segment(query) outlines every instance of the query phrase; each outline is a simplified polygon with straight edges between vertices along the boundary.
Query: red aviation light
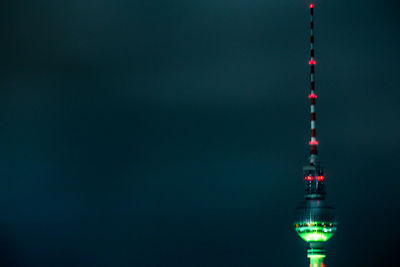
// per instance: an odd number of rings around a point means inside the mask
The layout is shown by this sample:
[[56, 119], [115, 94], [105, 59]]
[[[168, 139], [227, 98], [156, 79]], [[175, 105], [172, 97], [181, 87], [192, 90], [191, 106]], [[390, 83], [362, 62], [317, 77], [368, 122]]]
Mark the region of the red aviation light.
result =
[[309, 8], [310, 6], [310, 8], [314, 8], [314, 4], [310, 4]]
[[317, 97], [317, 95], [313, 93], [312, 93], [308, 96], [310, 100], [311, 99], [316, 99]]
[[309, 65], [315, 65], [316, 63], [316, 62], [312, 57], [310, 61], [309, 60]]
[[320, 181], [324, 181], [325, 179], [325, 177], [323, 176], [315, 176], [317, 177], [310, 176], [306, 176], [305, 175], [304, 180], [309, 181], [315, 180]]
[[309, 145], [318, 145], [318, 142], [315, 140], [313, 140], [309, 142]]

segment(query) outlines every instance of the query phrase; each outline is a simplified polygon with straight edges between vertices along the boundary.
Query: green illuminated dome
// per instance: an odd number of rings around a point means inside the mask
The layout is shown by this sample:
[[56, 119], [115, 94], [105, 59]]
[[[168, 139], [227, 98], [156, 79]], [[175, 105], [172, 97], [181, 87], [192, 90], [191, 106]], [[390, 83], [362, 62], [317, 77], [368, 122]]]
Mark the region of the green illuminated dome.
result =
[[304, 240], [308, 242], [323, 242], [327, 241], [333, 236], [336, 231], [336, 223], [326, 222], [301, 222], [295, 224], [295, 229], [299, 236]]
[[333, 208], [327, 206], [325, 200], [315, 199], [305, 199], [296, 210], [296, 219], [294, 225], [295, 230], [302, 239], [308, 242], [326, 242], [333, 236], [336, 231], [337, 227], [337, 223], [334, 217], [333, 212]]

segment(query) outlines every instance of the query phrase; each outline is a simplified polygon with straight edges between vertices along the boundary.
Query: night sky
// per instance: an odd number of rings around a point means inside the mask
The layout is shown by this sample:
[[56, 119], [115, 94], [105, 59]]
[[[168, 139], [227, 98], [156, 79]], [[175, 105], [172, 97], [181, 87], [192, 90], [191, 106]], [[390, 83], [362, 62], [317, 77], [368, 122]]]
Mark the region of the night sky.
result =
[[[307, 164], [309, 127], [309, 66], [309, 0], [141, 0], [16, 0], [1, 2], [0, 11], [0, 266], [134, 266], [138, 267], [307, 266], [306, 243], [299, 238], [292, 227], [294, 209], [303, 198], [302, 165]], [[400, 238], [400, 122], [400, 4], [399, 0], [327, 1], [317, 0], [315, 4], [317, 67], [316, 72], [317, 111], [320, 158], [326, 169], [328, 201], [335, 206], [340, 229], [327, 246], [327, 266], [383, 266], [382, 260], [395, 266]]]

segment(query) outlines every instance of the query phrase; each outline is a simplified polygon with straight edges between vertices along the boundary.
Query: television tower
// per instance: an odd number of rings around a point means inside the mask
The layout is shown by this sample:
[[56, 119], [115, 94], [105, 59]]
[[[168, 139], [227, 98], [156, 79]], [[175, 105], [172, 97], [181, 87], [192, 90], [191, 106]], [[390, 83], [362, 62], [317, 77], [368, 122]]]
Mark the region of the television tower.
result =
[[310, 27], [311, 29], [310, 48], [310, 59], [309, 61], [311, 78], [309, 100], [310, 98], [311, 124], [311, 137], [309, 142], [310, 150], [309, 164], [303, 167], [304, 188], [305, 192], [304, 199], [296, 209], [296, 219], [294, 223], [295, 230], [301, 238], [310, 244], [310, 248], [307, 251], [307, 256], [310, 260], [310, 267], [325, 267], [323, 261], [326, 256], [323, 244], [333, 236], [337, 229], [337, 223], [334, 216], [333, 208], [328, 206], [325, 200], [326, 191], [325, 190], [325, 179], [324, 170], [319, 161], [318, 156], [318, 144], [316, 132], [316, 113], [315, 108], [317, 96], [315, 92], [315, 67], [316, 63], [314, 49], [314, 4], [309, 4], [311, 19]]

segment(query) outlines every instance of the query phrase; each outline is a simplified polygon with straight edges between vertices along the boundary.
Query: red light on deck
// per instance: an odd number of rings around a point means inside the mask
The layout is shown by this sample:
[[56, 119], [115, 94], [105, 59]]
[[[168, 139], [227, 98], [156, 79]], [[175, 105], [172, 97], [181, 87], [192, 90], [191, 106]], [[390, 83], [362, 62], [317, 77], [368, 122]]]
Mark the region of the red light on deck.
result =
[[310, 181], [315, 180], [320, 181], [324, 181], [325, 177], [323, 176], [317, 176], [315, 177], [311, 176], [308, 176], [304, 177], [304, 180]]
[[317, 95], [313, 93], [311, 93], [308, 97], [311, 99], [316, 99], [317, 97]]
[[310, 8], [314, 8], [314, 4], [310, 4], [309, 8], [310, 6]]
[[309, 62], [309, 65], [315, 65], [316, 63], [317, 62], [313, 59], [312, 58]]
[[308, 181], [314, 180], [313, 179], [313, 177], [311, 176], [306, 176], [304, 179]]
[[313, 140], [309, 142], [309, 145], [318, 145], [318, 142], [315, 140]]

